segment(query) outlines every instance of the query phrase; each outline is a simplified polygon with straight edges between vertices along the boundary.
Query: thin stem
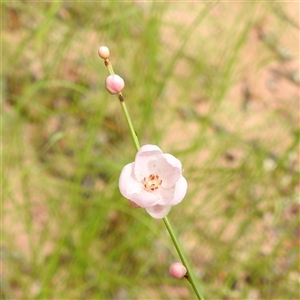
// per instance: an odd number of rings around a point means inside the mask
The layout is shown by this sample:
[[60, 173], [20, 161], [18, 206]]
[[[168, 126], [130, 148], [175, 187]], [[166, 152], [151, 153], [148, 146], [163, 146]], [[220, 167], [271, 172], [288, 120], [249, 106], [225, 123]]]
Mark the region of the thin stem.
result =
[[115, 74], [111, 63], [109, 59], [108, 58], [104, 60], [104, 62], [106, 66], [107, 67], [109, 72], [111, 75]]
[[174, 245], [181, 260], [184, 266], [186, 267], [187, 271], [187, 280], [189, 281], [193, 288], [196, 295], [199, 300], [205, 300], [204, 296], [201, 293], [198, 288], [195, 278], [195, 276], [185, 256], [183, 251], [182, 250], [172, 227], [167, 217], [164, 217], [163, 220], [166, 227], [170, 235]]
[[129, 113], [127, 109], [127, 107], [124, 99], [122, 93], [119, 93], [118, 95], [120, 100], [121, 106], [123, 110], [128, 126], [133, 140], [135, 146], [137, 150], [137, 152], [140, 148], [140, 146], [138, 138], [133, 126]]
[[[170, 235], [174, 245], [181, 260], [187, 270], [187, 274], [186, 278], [190, 283], [196, 295], [199, 300], [205, 300], [205, 299], [199, 290], [195, 279], [195, 275], [193, 274], [192, 269], [189, 265], [187, 260], [180, 246], [173, 229], [167, 217], [163, 218], [164, 223]], [[117, 94], [128, 125], [134, 144], [137, 150], [137, 152], [140, 148], [140, 146], [138, 138], [133, 126], [130, 116], [125, 103], [125, 100], [121, 92]], [[103, 61], [108, 69], [108, 70], [111, 75], [115, 74], [111, 63], [109, 59], [108, 58]]]
[[[121, 92], [119, 94], [118, 92], [118, 97], [127, 122], [134, 144], [137, 150], [137, 152], [140, 148], [140, 146], [138, 138], [133, 126], [128, 110], [126, 105], [125, 100]], [[115, 74], [111, 63], [109, 59], [105, 59], [105, 61], [104, 62], [107, 67], [109, 72], [111, 75]]]

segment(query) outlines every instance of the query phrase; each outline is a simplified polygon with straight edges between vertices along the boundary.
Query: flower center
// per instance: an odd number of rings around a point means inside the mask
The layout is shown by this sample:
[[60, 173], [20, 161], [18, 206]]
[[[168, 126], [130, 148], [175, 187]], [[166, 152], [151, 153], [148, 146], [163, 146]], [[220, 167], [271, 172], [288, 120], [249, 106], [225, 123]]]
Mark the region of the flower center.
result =
[[150, 174], [148, 178], [145, 177], [143, 180], [144, 188], [148, 191], [152, 191], [157, 190], [160, 185], [162, 184], [162, 180], [160, 180], [158, 175], [154, 174]]

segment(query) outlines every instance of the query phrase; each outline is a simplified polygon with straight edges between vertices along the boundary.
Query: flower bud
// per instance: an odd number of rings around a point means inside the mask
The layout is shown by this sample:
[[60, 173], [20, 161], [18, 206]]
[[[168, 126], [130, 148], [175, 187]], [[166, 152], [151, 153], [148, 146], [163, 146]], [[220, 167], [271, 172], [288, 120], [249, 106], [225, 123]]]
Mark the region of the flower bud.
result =
[[170, 266], [169, 271], [170, 275], [175, 278], [182, 278], [187, 274], [187, 270], [185, 266], [180, 262], [175, 262], [177, 263], [174, 263]]
[[107, 89], [110, 94], [117, 94], [121, 92], [125, 85], [124, 80], [119, 76], [115, 74], [111, 75], [110, 75], [107, 77], [105, 82], [106, 86]]
[[110, 54], [109, 48], [105, 46], [101, 46], [101, 48], [100, 46], [98, 50], [98, 54], [102, 59], [106, 59], [109, 58]]

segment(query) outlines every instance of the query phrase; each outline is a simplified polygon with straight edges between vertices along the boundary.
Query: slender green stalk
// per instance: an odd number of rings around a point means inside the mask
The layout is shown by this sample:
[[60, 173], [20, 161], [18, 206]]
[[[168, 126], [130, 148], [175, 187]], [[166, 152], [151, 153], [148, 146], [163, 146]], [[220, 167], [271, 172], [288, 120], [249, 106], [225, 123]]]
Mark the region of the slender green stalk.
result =
[[[140, 147], [139, 141], [137, 137], [137, 135], [134, 129], [129, 113], [123, 96], [121, 92], [119, 94], [118, 92], [118, 97], [127, 122], [132, 138], [135, 146], [137, 150], [138, 151]], [[105, 62], [106, 67], [107, 65], [108, 70], [111, 75], [115, 74], [111, 63], [109, 59], [106, 59]]]
[[138, 151], [140, 147], [139, 141], [136, 133], [133, 126], [129, 113], [127, 109], [127, 107], [123, 97], [121, 93], [118, 94], [120, 100], [121, 106], [123, 110], [128, 126], [134, 143], [137, 150]]
[[[187, 271], [186, 279], [189, 281], [196, 295], [199, 300], [205, 300], [204, 296], [200, 293], [199, 289], [196, 282], [195, 276], [184, 254], [183, 250], [182, 250], [170, 223], [167, 217], [164, 217], [163, 220], [166, 227], [169, 233], [174, 245], [181, 260], [184, 266], [186, 267]], [[138, 138], [133, 126], [129, 113], [126, 106], [124, 98], [121, 92], [117, 94], [126, 119], [134, 144], [137, 150], [137, 152], [140, 148], [140, 146]], [[105, 64], [107, 67], [111, 75], [115, 74], [111, 63], [109, 59], [105, 59]]]
[[182, 250], [170, 223], [167, 217], [164, 217], [163, 220], [168, 231], [179, 256], [184, 266], [186, 267], [187, 271], [187, 279], [193, 287], [194, 291], [197, 296], [199, 300], [205, 300], [204, 296], [201, 293], [198, 288], [194, 273], [193, 273], [192, 269], [189, 264]]

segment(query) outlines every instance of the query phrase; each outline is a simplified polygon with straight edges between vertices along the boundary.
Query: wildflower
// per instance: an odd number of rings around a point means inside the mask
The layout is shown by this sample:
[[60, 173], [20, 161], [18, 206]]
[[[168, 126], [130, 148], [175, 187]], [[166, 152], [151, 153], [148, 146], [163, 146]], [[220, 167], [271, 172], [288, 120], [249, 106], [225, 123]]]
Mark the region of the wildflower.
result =
[[174, 263], [170, 266], [169, 271], [170, 275], [175, 278], [182, 278], [187, 275], [187, 270], [185, 266], [180, 262], [175, 262], [177, 263]]
[[127, 165], [122, 170], [119, 180], [119, 188], [122, 195], [133, 202], [137, 205], [146, 209], [146, 210], [153, 218], [160, 219], [165, 217], [169, 212], [171, 207], [181, 202], [185, 196], [187, 189], [187, 181], [182, 175], [182, 166], [180, 161], [172, 155], [164, 153], [162, 151], [158, 146], [152, 145], [144, 145], [137, 153], [134, 162]]
[[106, 78], [105, 85], [106, 83], [106, 87], [109, 93], [113, 94], [117, 94], [121, 92], [125, 85], [124, 81], [119, 75], [113, 74], [114, 75], [110, 75]]

